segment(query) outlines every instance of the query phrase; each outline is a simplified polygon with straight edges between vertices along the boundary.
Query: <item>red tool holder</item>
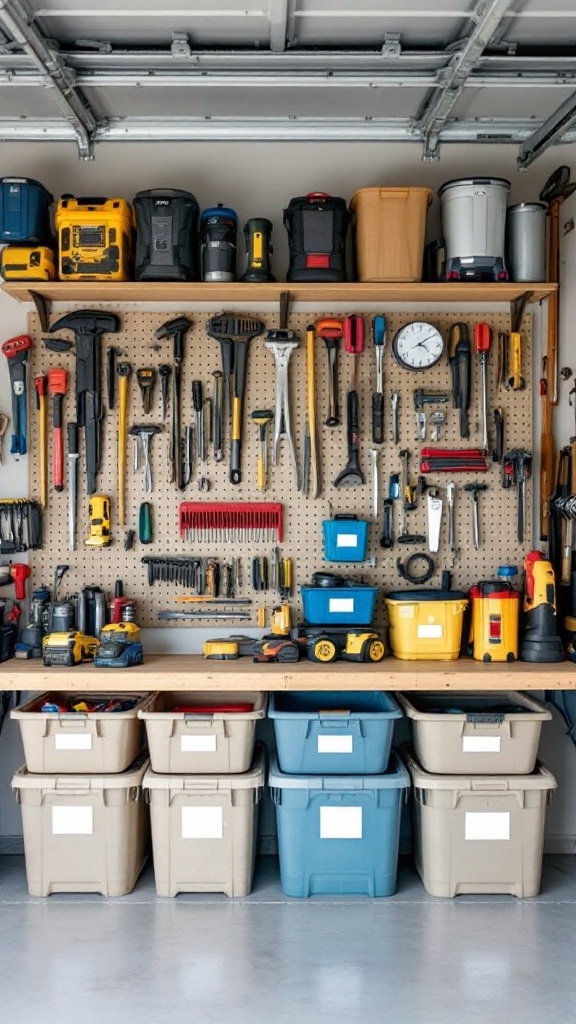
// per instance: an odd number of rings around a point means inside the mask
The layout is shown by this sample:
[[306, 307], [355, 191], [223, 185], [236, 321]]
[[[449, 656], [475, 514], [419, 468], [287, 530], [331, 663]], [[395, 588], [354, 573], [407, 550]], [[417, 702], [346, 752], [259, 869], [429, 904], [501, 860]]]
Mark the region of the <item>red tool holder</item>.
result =
[[346, 353], [356, 355], [360, 354], [364, 351], [365, 345], [365, 324], [362, 316], [357, 314], [352, 314], [345, 317], [343, 321], [343, 326], [344, 346]]
[[230, 503], [186, 502], [179, 505], [179, 529], [181, 540], [189, 530], [200, 531], [221, 530], [228, 531], [259, 530], [276, 531], [277, 539], [280, 544], [283, 540], [283, 509], [281, 503], [248, 502]]
[[490, 468], [482, 449], [451, 449], [423, 448], [420, 454], [420, 469], [421, 473], [432, 472], [486, 472]]

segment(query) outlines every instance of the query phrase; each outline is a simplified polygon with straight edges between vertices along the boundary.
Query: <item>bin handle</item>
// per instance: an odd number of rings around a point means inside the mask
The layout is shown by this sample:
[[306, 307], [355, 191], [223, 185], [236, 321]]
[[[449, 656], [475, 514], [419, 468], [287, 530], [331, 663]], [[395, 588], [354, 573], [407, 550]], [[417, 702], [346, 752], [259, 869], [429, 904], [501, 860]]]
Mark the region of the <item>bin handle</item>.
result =
[[319, 191], [315, 191], [307, 193], [306, 198], [309, 201], [315, 199], [327, 199], [331, 198], [330, 194], [325, 192]]
[[471, 791], [478, 792], [508, 791], [509, 789], [508, 780], [495, 778], [493, 779], [482, 778], [478, 780], [471, 779]]

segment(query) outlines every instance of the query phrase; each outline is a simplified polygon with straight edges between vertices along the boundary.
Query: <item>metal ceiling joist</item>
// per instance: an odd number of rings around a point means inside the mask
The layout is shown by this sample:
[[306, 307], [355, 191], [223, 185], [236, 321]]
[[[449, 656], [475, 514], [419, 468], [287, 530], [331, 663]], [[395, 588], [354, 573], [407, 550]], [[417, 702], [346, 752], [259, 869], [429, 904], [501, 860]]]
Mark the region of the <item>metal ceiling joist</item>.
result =
[[539, 156], [555, 142], [561, 139], [565, 140], [566, 135], [576, 119], [576, 92], [572, 96], [568, 97], [560, 107], [521, 145], [517, 159], [518, 168], [525, 169]]
[[42, 35], [32, 23], [33, 17], [21, 0], [0, 0], [0, 27], [20, 44], [35, 66], [44, 75], [44, 84], [49, 83], [53, 88], [56, 101], [74, 132], [82, 160], [93, 158], [92, 143], [92, 134], [97, 124], [95, 117], [76, 87], [74, 71], [66, 67], [60, 55], [50, 47]]
[[284, 51], [286, 49], [288, 25], [288, 0], [268, 0], [268, 17], [270, 25], [270, 50], [275, 53]]
[[437, 90], [428, 98], [414, 127], [415, 132], [421, 135], [423, 142], [423, 159], [431, 161], [438, 159], [441, 132], [469, 77], [475, 68], [494, 33], [515, 0], [478, 0], [472, 14], [475, 24], [469, 35], [462, 39], [447, 69], [439, 74], [441, 88]]

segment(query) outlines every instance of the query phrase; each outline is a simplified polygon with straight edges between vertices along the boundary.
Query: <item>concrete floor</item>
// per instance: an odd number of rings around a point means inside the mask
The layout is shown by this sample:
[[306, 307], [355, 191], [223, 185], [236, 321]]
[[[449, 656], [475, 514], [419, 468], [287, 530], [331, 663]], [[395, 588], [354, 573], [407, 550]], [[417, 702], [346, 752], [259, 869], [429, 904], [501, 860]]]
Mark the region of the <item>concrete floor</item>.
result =
[[522, 901], [508, 896], [461, 896], [452, 901], [428, 897], [410, 864], [401, 864], [397, 895], [384, 899], [314, 897], [308, 900], [288, 899], [280, 893], [276, 858], [267, 857], [258, 862], [253, 893], [244, 899], [230, 900], [224, 896], [180, 895], [174, 899], [156, 898], [151, 867], [146, 869], [132, 895], [114, 900], [92, 895], [55, 895], [43, 900], [27, 896], [23, 857], [0, 857], [0, 1020], [12, 1024], [318, 1024], [567, 1024], [576, 1020], [573, 977], [576, 942], [576, 860], [571, 857], [546, 857], [542, 893], [538, 898]]

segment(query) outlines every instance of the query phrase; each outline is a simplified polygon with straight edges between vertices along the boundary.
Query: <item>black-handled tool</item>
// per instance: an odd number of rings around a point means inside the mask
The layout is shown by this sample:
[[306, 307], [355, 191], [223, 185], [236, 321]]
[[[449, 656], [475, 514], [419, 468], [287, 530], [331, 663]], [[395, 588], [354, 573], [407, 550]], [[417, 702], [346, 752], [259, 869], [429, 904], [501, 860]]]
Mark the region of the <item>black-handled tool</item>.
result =
[[365, 478], [359, 463], [359, 400], [356, 386], [357, 382], [357, 358], [364, 350], [364, 322], [361, 316], [352, 314], [343, 321], [345, 349], [352, 357], [350, 384], [347, 399], [347, 438], [348, 460], [344, 469], [335, 479], [334, 486], [338, 487], [343, 485], [364, 484]]
[[380, 545], [382, 548], [389, 549], [393, 547], [394, 543], [393, 520], [393, 501], [390, 497], [383, 500], [383, 528], [380, 540]]
[[454, 407], [459, 410], [460, 418], [460, 438], [466, 438], [470, 436], [468, 412], [471, 400], [471, 349], [467, 325], [463, 323], [458, 323], [453, 325], [450, 332], [449, 355], [449, 360], [452, 376], [452, 390]]
[[376, 315], [372, 322], [372, 333], [375, 350], [376, 364], [376, 388], [372, 395], [372, 442], [381, 445], [384, 441], [384, 405], [383, 382], [383, 360], [386, 343], [386, 321], [384, 315]]

